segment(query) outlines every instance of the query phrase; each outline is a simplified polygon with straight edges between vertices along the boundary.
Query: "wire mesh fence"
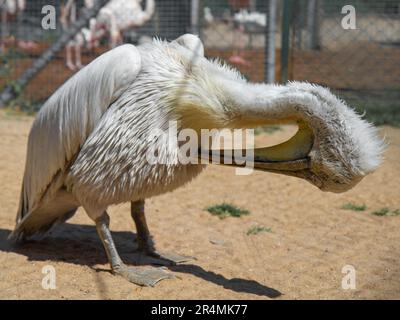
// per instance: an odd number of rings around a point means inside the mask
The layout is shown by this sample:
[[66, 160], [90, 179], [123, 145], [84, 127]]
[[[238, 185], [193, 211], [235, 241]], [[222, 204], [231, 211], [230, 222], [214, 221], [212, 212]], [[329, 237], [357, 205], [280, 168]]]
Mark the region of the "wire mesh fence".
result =
[[[291, 40], [290, 69], [289, 79], [304, 80], [321, 84], [337, 90], [340, 95], [352, 104], [361, 109], [367, 109], [369, 114], [386, 112], [389, 118], [400, 109], [400, 70], [398, 66], [400, 62], [400, 1], [376, 1], [368, 0], [350, 1], [295, 1], [291, 24], [292, 28]], [[354, 26], [349, 25], [350, 19], [354, 19]], [[354, 15], [351, 8], [345, 6], [350, 3], [354, 10]]]
[[[81, 65], [86, 64], [115, 45], [123, 42], [137, 44], [147, 41], [154, 36], [171, 40], [187, 32], [196, 33], [202, 38], [207, 57], [217, 57], [238, 68], [249, 80], [259, 82], [283, 82], [287, 80], [299, 80], [313, 82], [332, 88], [356, 106], [363, 107], [368, 106], [379, 113], [383, 108], [390, 109], [389, 118], [399, 114], [400, 69], [400, 0], [355, 0], [349, 1], [335, 0], [176, 0], [112, 0], [107, 3], [119, 3], [123, 11], [114, 17], [107, 17], [97, 30], [89, 24], [73, 38], [70, 50], [60, 50], [23, 90], [16, 85], [15, 91], [20, 91], [22, 100], [29, 108], [33, 105], [37, 107], [80, 68], [80, 64], [77, 60], [77, 46], [81, 52]], [[7, 85], [14, 85], [19, 76], [59, 38], [68, 26], [63, 25], [63, 17], [70, 25], [82, 14], [82, 10], [97, 0], [66, 0], [62, 1], [40, 0], [0, 0], [1, 16], [0, 90]], [[139, 20], [120, 30], [121, 37], [112, 42], [112, 18], [116, 25], [147, 11], [149, 19]], [[46, 14], [43, 8], [50, 5], [54, 7], [56, 15], [56, 28], [45, 30], [41, 24]], [[352, 26], [352, 12], [344, 7], [349, 4], [354, 8], [355, 30]], [[70, 1], [74, 2], [74, 11], [68, 11]]]
[[[47, 49], [53, 45], [57, 39], [67, 29], [68, 25], [63, 27], [62, 18], [70, 1], [57, 1], [38, 0], [26, 2], [24, 10], [4, 14], [5, 19], [2, 19], [2, 39], [3, 47], [1, 56], [2, 62], [0, 87], [12, 83]], [[76, 59], [76, 46], [74, 45], [70, 50], [66, 49], [58, 53], [34, 78], [23, 91], [24, 97], [34, 103], [38, 102], [38, 106], [45, 99], [57, 88], [79, 69]], [[181, 10], [179, 1], [161, 1], [166, 10], [160, 10], [158, 5], [151, 14], [151, 19], [123, 32], [123, 38], [121, 42], [138, 44], [140, 37], [157, 35], [168, 38], [185, 32], [181, 25], [187, 26], [187, 22], [181, 23], [190, 15]], [[96, 43], [90, 43], [88, 33], [90, 29], [89, 25], [72, 40], [80, 45], [82, 65], [87, 64], [98, 56], [111, 48], [110, 38], [107, 34], [100, 36]], [[44, 30], [42, 26], [43, 15], [42, 10], [47, 4], [54, 7], [56, 11], [56, 28]], [[73, 13], [69, 13], [67, 18], [69, 24], [73, 23], [81, 14], [86, 2], [76, 0], [74, 4]], [[143, 1], [143, 4], [136, 1], [137, 5], [129, 7], [133, 13], [145, 10], [148, 1]], [[2, 12], [7, 11], [6, 0], [2, 0]], [[111, 1], [112, 2], [124, 4], [124, 1]], [[122, 17], [114, 17], [119, 20]], [[67, 65], [70, 59], [70, 66]]]

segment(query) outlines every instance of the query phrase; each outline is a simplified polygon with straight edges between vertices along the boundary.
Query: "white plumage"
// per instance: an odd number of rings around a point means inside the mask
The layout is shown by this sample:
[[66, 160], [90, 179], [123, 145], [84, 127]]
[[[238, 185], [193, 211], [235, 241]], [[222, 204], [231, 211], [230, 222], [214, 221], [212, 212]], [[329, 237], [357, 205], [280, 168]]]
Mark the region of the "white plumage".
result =
[[[29, 136], [26, 166], [20, 207], [17, 221], [19, 221], [29, 213], [37, 212], [60, 193], [65, 196], [65, 207], [76, 208], [76, 201], [68, 194], [61, 190], [65, 182], [66, 169], [71, 163], [90, 135], [96, 127], [107, 110], [128, 88], [129, 84], [133, 83], [140, 69], [141, 63], [138, 50], [134, 46], [126, 45], [109, 52], [96, 59], [81, 72], [76, 74], [53, 94], [40, 111], [33, 125]], [[116, 64], [115, 59], [126, 62]], [[63, 214], [59, 210], [56, 215]], [[45, 154], [47, 159], [42, 159]], [[35, 171], [39, 174], [31, 174]]]
[[208, 7], [204, 7], [203, 11], [204, 19], [207, 24], [212, 24], [214, 21], [214, 17], [210, 8]]
[[234, 14], [234, 21], [243, 24], [251, 23], [256, 24], [260, 26], [265, 27], [267, 23], [267, 18], [265, 13], [255, 12], [250, 12], [245, 9], [241, 9], [240, 11]]
[[110, 45], [113, 47], [122, 42], [122, 32], [135, 27], [141, 26], [151, 19], [155, 10], [155, 0], [146, 0], [146, 7], [144, 10], [141, 5], [142, 0], [111, 0], [102, 8], [96, 18], [96, 22], [92, 27], [92, 34], [96, 34], [101, 29], [105, 30], [110, 36]]
[[18, 11], [22, 11], [25, 9], [26, 5], [26, 1], [24, 0], [2, 0], [2, 3], [0, 2], [1, 3], [4, 10], [9, 14], [13, 15], [17, 13]]
[[[307, 124], [314, 131], [314, 143], [310, 155], [310, 169], [288, 174], [304, 178], [324, 190], [339, 192], [349, 189], [379, 166], [382, 144], [372, 127], [326, 89], [312, 84], [294, 82], [285, 86], [248, 83], [234, 70], [218, 62], [205, 59], [203, 46], [196, 36], [185, 35], [170, 43], [158, 40], [138, 46], [124, 45], [105, 53], [79, 72], [56, 91], [39, 112], [29, 135], [27, 158], [16, 228], [11, 237], [23, 238], [48, 229], [55, 223], [70, 217], [79, 206], [83, 206], [88, 214], [96, 222], [101, 239], [107, 238], [107, 218], [102, 219], [108, 205], [129, 201], [133, 203], [174, 189], [189, 181], [202, 171], [203, 165], [162, 164], [150, 165], [145, 156], [156, 140], [149, 142], [148, 138], [153, 128], [167, 130], [169, 121], [177, 120], [180, 129], [192, 128], [198, 131], [203, 128], [243, 128], [271, 123], [294, 121]], [[164, 158], [173, 158], [179, 150], [160, 144], [159, 149]], [[105, 244], [113, 271], [119, 270], [114, 262], [117, 254]], [[137, 281], [124, 273], [131, 281], [142, 284], [150, 283]]]
[[[112, 0], [101, 10], [109, 12], [113, 15], [115, 15], [116, 21], [116, 27], [120, 30], [126, 30], [130, 28], [142, 25], [149, 20], [154, 13], [155, 9], [155, 0], [146, 0], [145, 9], [142, 8], [141, 4], [142, 0]], [[98, 19], [100, 23], [108, 24], [107, 17], [106, 13], [104, 17], [101, 16], [103, 11], [101, 11]], [[103, 21], [100, 21], [103, 17]]]
[[[146, 0], [146, 7], [144, 10], [141, 5], [142, 0], [110, 0], [104, 7], [100, 9], [98, 15], [90, 20], [89, 28], [82, 28], [78, 34], [74, 38], [66, 47], [66, 65], [72, 70], [79, 69], [83, 67], [81, 59], [81, 49], [86, 46], [90, 48], [98, 46], [99, 41], [107, 35], [109, 36], [109, 44], [112, 49], [122, 42], [122, 33], [129, 29], [141, 26], [150, 20], [155, 10], [155, 0]], [[62, 11], [61, 20], [64, 29], [68, 28], [70, 24], [76, 22], [76, 7], [75, 0], [69, 0]], [[95, 0], [85, 0], [85, 8], [92, 8]], [[73, 62], [73, 50], [74, 50], [76, 63]]]

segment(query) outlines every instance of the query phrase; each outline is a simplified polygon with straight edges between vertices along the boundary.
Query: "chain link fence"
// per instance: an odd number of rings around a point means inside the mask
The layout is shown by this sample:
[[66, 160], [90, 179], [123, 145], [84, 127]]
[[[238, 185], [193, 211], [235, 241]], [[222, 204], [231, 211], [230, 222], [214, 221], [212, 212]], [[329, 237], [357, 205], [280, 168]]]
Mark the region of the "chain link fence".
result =
[[[291, 18], [291, 50], [289, 64], [289, 79], [314, 82], [335, 89], [340, 96], [360, 110], [366, 110], [368, 116], [378, 123], [391, 123], [395, 120], [400, 125], [400, 92], [400, 1], [375, 1], [371, 0], [341, 1], [310, 1], [295, 1]], [[349, 3], [355, 10], [353, 15], [352, 8], [346, 7]], [[350, 22], [354, 22], [354, 26], [349, 26]]]
[[[155, 6], [149, 20], [122, 31], [123, 42], [137, 44], [148, 40], [154, 36], [171, 40], [186, 32], [198, 33], [204, 43], [207, 57], [222, 59], [238, 68], [249, 80], [259, 82], [284, 82], [289, 79], [313, 82], [329, 87], [358, 108], [367, 110], [368, 115], [377, 115], [376, 123], [393, 123], [393, 119], [400, 119], [400, 0], [355, 0], [349, 1], [329, 0], [155, 0]], [[45, 50], [53, 45], [64, 31], [60, 19], [68, 1], [34, 0], [26, 1], [25, 7], [13, 11], [9, 9], [10, 3], [25, 2], [20, 0], [0, 0], [2, 13], [1, 28], [0, 77], [0, 91], [7, 85], [13, 85], [18, 78]], [[26, 88], [14, 88], [22, 94], [16, 104], [25, 104], [27, 108], [38, 108], [57, 88], [77, 71], [66, 66], [67, 52], [62, 50], [30, 81]], [[110, 40], [107, 35], [100, 38], [95, 45], [82, 41], [82, 64], [86, 64], [102, 53], [110, 49]], [[55, 30], [44, 30], [41, 23], [44, 16], [41, 9], [47, 5], [55, 6], [57, 26]], [[355, 29], [343, 27], [343, 20], [349, 22], [351, 12], [342, 8], [350, 4], [354, 9]], [[121, 3], [136, 2], [140, 11], [145, 11], [151, 0], [113, 0]], [[75, 0], [75, 14], [78, 19], [87, 1]]]
[[[0, 0], [0, 6], [2, 14], [1, 28], [0, 75], [0, 91], [7, 85], [14, 85], [15, 81], [37, 59], [60, 37], [64, 30], [61, 20], [62, 14], [68, 4], [68, 0], [61, 1], [49, 0], [33, 0], [27, 1], [21, 10], [10, 10], [10, 2], [18, 3], [18, 0]], [[138, 44], [142, 41], [148, 41], [149, 37], [158, 36], [162, 38], [172, 39], [186, 32], [190, 21], [190, 1], [164, 0], [155, 2], [155, 8], [150, 20], [123, 31], [123, 43], [129, 43]], [[75, 47], [69, 53], [65, 50], [60, 51], [30, 82], [24, 90], [15, 87], [15, 91], [20, 91], [24, 98], [23, 102], [31, 108], [39, 108], [42, 102], [46, 99], [63, 83], [76, 72], [77, 68], [72, 70], [67, 65], [67, 55], [70, 54], [74, 63]], [[82, 39], [81, 52], [83, 65], [87, 64], [95, 58], [111, 48], [109, 35], [105, 34], [93, 45], [88, 43], [87, 39]], [[54, 6], [56, 15], [56, 29], [43, 30], [42, 19], [46, 16], [41, 10], [47, 5]], [[85, 0], [75, 0], [75, 19], [79, 18], [85, 5]], [[144, 11], [151, 1], [128, 0], [138, 4], [134, 11]], [[110, 2], [118, 2], [124, 4], [127, 0], [109, 1]], [[84, 33], [81, 37], [86, 38]], [[71, 20], [70, 16], [66, 17]]]

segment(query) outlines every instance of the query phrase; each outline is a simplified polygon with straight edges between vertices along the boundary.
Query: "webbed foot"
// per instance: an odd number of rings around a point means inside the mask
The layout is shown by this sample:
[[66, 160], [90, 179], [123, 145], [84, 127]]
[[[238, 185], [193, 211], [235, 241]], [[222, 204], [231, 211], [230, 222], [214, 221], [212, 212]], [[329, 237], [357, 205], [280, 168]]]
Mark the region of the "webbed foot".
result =
[[141, 286], [149, 286], [153, 287], [160, 281], [166, 279], [173, 279], [174, 277], [173, 273], [168, 272], [162, 268], [144, 267], [129, 267], [124, 265], [113, 268], [113, 273], [121, 276], [131, 282]]

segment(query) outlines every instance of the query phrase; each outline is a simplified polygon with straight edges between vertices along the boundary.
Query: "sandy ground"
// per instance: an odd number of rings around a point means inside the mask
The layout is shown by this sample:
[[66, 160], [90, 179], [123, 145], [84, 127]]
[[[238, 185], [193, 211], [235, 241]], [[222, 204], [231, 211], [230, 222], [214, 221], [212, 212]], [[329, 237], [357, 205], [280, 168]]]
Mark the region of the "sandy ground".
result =
[[[31, 242], [21, 247], [12, 247], [6, 239], [14, 225], [25, 158], [26, 141], [32, 118], [10, 115], [3, 112], [0, 116], [0, 180], [3, 188], [0, 197], [0, 299], [7, 299], [190, 299], [306, 299], [310, 298], [325, 299], [339, 298], [343, 299], [400, 298], [400, 216], [380, 217], [371, 214], [372, 211], [387, 207], [394, 209], [400, 208], [400, 129], [385, 127], [380, 129], [390, 143], [383, 166], [354, 189], [344, 194], [323, 193], [308, 183], [294, 178], [257, 172], [249, 176], [236, 176], [231, 168], [211, 166], [192, 183], [171, 193], [147, 200], [148, 221], [158, 248], [196, 257], [197, 260], [170, 268], [178, 278], [161, 282], [154, 288], [142, 288], [111, 274], [102, 247], [92, 223], [82, 210], [66, 224], [55, 230], [42, 242]], [[118, 248], [126, 262], [133, 264], [135, 259], [134, 227], [127, 204], [110, 208], [111, 225]], [[222, 220], [204, 211], [205, 207], [224, 201], [249, 209], [252, 214], [239, 218], [229, 218]], [[356, 290], [344, 290], [341, 285], [343, 276], [342, 269], [345, 265], [353, 265], [356, 271]], [[42, 267], [52, 265], [56, 271], [56, 290], [42, 289]], [[346, 211], [340, 208], [346, 202], [365, 203], [369, 209], [363, 212]], [[290, 134], [290, 128], [264, 136], [259, 139], [273, 143]], [[266, 232], [250, 236], [245, 233], [256, 224], [271, 228], [272, 232]]]

